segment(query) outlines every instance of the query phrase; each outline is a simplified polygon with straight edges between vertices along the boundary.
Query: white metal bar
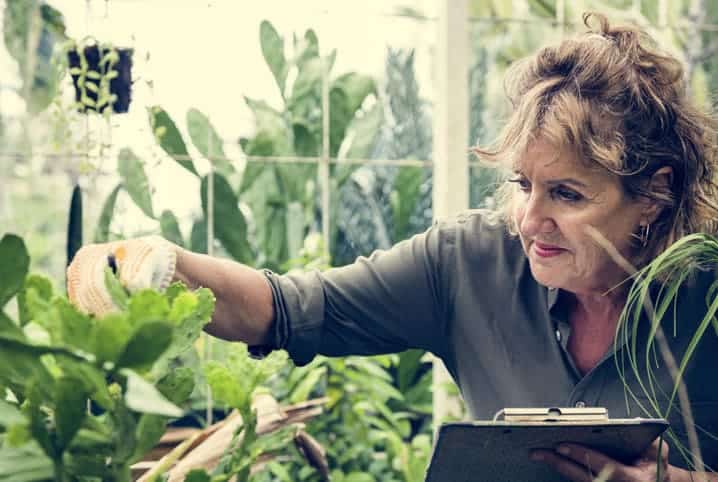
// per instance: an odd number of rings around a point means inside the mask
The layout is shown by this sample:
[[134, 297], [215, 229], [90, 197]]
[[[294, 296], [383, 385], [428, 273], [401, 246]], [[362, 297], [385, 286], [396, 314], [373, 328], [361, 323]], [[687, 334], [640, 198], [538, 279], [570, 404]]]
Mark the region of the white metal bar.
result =
[[668, 0], [658, 0], [657, 11], [658, 9], [658, 27], [662, 29], [668, 27], [668, 10], [669, 12]]
[[322, 135], [322, 155], [319, 161], [318, 173], [321, 192], [322, 220], [322, 227], [323, 249], [326, 259], [330, 259], [330, 238], [331, 234], [330, 225], [331, 218], [330, 213], [330, 153], [330, 113], [329, 90], [329, 77], [328, 62], [322, 57]]
[[433, 168], [434, 176], [433, 209], [435, 218], [450, 216], [469, 207], [468, 172], [469, 131], [468, 58], [468, 45], [467, 0], [442, 0], [438, 28], [437, 58], [435, 63], [436, 83], [433, 123]]
[[[516, 17], [490, 17], [470, 17], [469, 20], [472, 23], [499, 24], [507, 24], [516, 23], [534, 25], [546, 25], [558, 27], [558, 22], [555, 18], [545, 17], [524, 18]], [[708, 32], [713, 32], [718, 31], [718, 23], [703, 22], [692, 23], [685, 18], [679, 18], [669, 24], [667, 17], [665, 26], [677, 29], [696, 30]], [[568, 27], [582, 27], [582, 22], [578, 21], [566, 20], [564, 24]], [[662, 11], [668, 12], [669, 8], [663, 9], [659, 4], [658, 14], [660, 15]], [[661, 20], [659, 16], [658, 26], [661, 27]], [[629, 18], [627, 14], [620, 18]], [[657, 0], [660, 2], [665, 2], [668, 0]], [[620, 15], [621, 11], [616, 14]]]
[[[364, 159], [360, 158], [344, 159], [330, 158], [325, 161], [330, 164], [351, 164], [374, 165], [431, 167], [433, 163], [429, 160], [405, 159]], [[102, 156], [83, 153], [69, 153], [65, 154], [34, 152], [30, 155], [24, 152], [10, 151], [0, 151], [0, 158], [15, 160], [23, 160], [31, 157], [35, 158], [42, 157], [53, 160], [77, 159], [86, 160], [100, 159]], [[322, 157], [278, 156], [244, 156], [244, 160], [250, 162], [283, 163], [296, 163], [319, 164], [326, 160]], [[238, 162], [238, 160], [226, 157], [218, 156], [209, 158], [210, 161], [226, 161], [232, 163]], [[178, 160], [194, 160], [194, 157], [178, 155], [173, 157]]]
[[[467, 0], [440, 0], [439, 19], [437, 26], [437, 48], [434, 68], [436, 84], [433, 123], [433, 218], [443, 218], [455, 214], [469, 207], [468, 165], [469, 127], [469, 29]], [[435, 359], [433, 366], [433, 404], [434, 426], [438, 426], [447, 415], [454, 413], [459, 404], [450, 398], [444, 388], [451, 379], [441, 360]]]
[[[210, 169], [208, 174], [207, 197], [207, 252], [208, 256], [214, 256], [214, 199], [215, 195], [214, 188], [214, 166], [210, 161]], [[213, 399], [210, 387], [206, 385], [206, 426], [213, 424]], [[205, 362], [211, 359], [212, 353], [212, 337], [203, 331], [202, 333], [204, 345], [203, 355]], [[213, 153], [212, 138], [208, 128], [208, 140], [207, 144], [209, 153]]]
[[[328, 157], [325, 161], [329, 164], [354, 164], [377, 165], [409, 166], [426, 167], [431, 167], [433, 161], [427, 160], [405, 159], [390, 160], [392, 159], [371, 159], [353, 158], [349, 159], [345, 158], [340, 159]], [[290, 157], [288, 156], [282, 157], [247, 156], [246, 160], [252, 162], [277, 162], [281, 163], [285, 162], [290, 163], [322, 163], [325, 159], [321, 157]]]

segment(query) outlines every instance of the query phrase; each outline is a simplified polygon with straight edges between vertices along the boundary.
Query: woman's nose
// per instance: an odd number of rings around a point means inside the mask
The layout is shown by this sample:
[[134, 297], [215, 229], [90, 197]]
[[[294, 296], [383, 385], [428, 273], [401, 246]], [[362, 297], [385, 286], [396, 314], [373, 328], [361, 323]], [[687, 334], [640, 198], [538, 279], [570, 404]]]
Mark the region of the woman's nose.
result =
[[523, 208], [523, 212], [519, 221], [519, 228], [523, 235], [527, 237], [533, 237], [537, 235], [550, 233], [555, 230], [556, 224], [553, 219], [551, 211], [547, 203], [537, 197], [531, 196], [527, 199]]

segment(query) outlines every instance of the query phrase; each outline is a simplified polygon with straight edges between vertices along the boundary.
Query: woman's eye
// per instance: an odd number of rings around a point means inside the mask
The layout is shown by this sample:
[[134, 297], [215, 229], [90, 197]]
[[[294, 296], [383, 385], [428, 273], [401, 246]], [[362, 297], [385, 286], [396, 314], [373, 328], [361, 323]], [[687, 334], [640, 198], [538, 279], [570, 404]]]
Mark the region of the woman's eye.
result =
[[516, 183], [521, 191], [526, 192], [530, 191], [530, 183], [527, 179], [523, 178], [513, 178], [508, 180], [510, 181], [508, 182]]
[[554, 190], [554, 196], [559, 199], [570, 202], [580, 201], [583, 197], [582, 195], [572, 190], [564, 188], [558, 188]]

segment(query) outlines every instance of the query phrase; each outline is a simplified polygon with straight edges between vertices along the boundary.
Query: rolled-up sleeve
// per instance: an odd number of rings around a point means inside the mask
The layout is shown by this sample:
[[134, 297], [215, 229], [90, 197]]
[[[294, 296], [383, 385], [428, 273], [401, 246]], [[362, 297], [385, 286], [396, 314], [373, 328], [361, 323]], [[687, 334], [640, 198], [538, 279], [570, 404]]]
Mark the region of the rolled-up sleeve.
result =
[[272, 287], [275, 317], [274, 324], [274, 347], [286, 349], [297, 365], [307, 364], [317, 353], [329, 356], [364, 355], [396, 352], [411, 348], [422, 348], [443, 357], [448, 348], [447, 321], [451, 304], [454, 227], [438, 222], [425, 232], [399, 243], [388, 250], [377, 250], [368, 257], [360, 257], [353, 264], [320, 272], [279, 275], [265, 270], [266, 277]]

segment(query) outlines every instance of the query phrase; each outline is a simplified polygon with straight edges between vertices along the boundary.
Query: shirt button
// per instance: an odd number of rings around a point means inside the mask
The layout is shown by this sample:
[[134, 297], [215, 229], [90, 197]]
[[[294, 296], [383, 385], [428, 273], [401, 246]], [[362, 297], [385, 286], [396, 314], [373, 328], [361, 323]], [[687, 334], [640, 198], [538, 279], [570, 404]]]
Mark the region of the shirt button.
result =
[[584, 401], [580, 401], [580, 400], [576, 402], [575, 405], [576, 408], [584, 408], [586, 407], [586, 403]]
[[560, 342], [561, 340], [561, 333], [559, 329], [556, 329], [555, 332], [556, 340]]

